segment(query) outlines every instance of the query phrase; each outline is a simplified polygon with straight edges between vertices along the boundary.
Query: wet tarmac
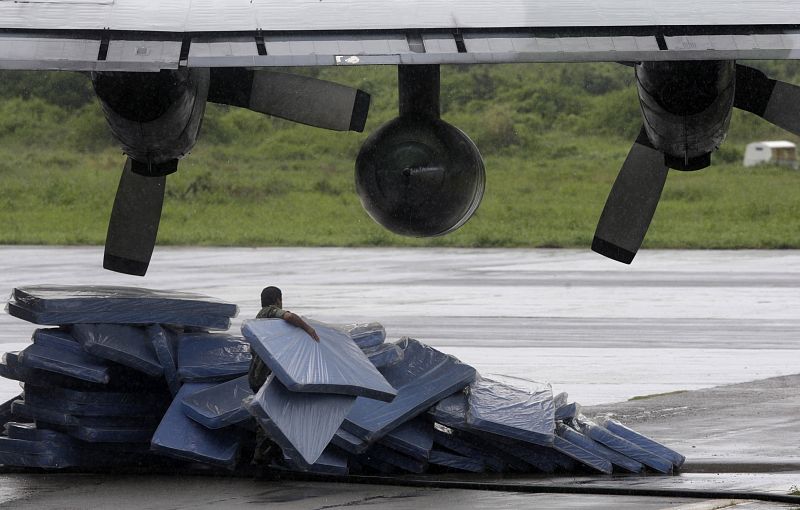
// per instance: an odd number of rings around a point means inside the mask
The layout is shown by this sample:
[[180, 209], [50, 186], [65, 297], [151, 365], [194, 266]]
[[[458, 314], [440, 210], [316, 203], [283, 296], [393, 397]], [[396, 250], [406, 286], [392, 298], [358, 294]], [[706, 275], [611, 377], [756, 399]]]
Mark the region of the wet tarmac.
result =
[[[593, 407], [586, 412], [611, 411], [688, 455], [687, 470], [677, 477], [535, 479], [525, 483], [654, 485], [659, 487], [785, 491], [800, 482], [800, 405], [797, 378], [785, 377], [800, 372], [800, 251], [642, 251], [630, 268], [585, 251], [561, 250], [330, 249], [158, 248], [147, 278], [111, 274], [101, 269], [102, 248], [0, 248], [0, 290], [27, 284], [114, 284], [197, 291], [240, 304], [240, 320], [255, 315], [260, 288], [270, 284], [282, 287], [287, 309], [322, 320], [341, 322], [381, 320], [391, 338], [412, 335], [472, 364], [480, 371], [552, 382], [555, 391], [568, 391], [574, 400]], [[16, 508], [108, 508], [186, 508], [221, 507], [330, 508], [373, 505], [388, 508], [668, 508], [688, 504], [690, 500], [485, 493], [469, 491], [371, 487], [188, 477], [109, 477], [66, 475], [0, 475], [0, 505]], [[24, 347], [34, 326], [7, 316], [0, 316], [0, 351]], [[700, 390], [619, 404], [633, 396]], [[0, 397], [13, 395], [19, 388], [6, 382], [0, 388]], [[756, 503], [736, 508], [770, 508]], [[731, 384], [727, 389], [706, 389]]]

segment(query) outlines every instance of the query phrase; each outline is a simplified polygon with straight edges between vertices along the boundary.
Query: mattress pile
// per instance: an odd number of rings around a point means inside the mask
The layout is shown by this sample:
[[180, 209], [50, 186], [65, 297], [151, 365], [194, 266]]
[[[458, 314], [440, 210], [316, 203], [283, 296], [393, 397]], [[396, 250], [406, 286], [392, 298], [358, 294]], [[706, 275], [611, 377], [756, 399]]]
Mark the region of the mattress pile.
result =
[[[576, 470], [670, 473], [684, 462], [683, 456], [609, 418], [593, 422], [580, 415], [580, 406], [561, 394], [554, 396], [549, 385], [482, 377], [471, 366], [410, 337], [387, 343], [385, 329], [378, 323], [336, 326], [310, 321], [320, 337], [319, 342], [281, 319], [246, 320], [239, 335], [226, 331], [238, 307], [201, 295], [117, 287], [37, 287], [16, 288], [6, 310], [12, 315], [48, 327], [35, 330], [32, 344], [21, 352], [3, 355], [0, 376], [22, 382], [22, 394], [0, 406], [0, 466], [89, 469], [164, 464], [178, 468], [201, 464], [235, 471], [250, 468], [258, 436], [264, 435], [274, 447], [262, 462], [275, 469], [337, 474], [394, 474], [451, 471], [484, 472], [572, 472]], [[246, 376], [254, 352], [272, 370], [265, 384], [253, 392]]]

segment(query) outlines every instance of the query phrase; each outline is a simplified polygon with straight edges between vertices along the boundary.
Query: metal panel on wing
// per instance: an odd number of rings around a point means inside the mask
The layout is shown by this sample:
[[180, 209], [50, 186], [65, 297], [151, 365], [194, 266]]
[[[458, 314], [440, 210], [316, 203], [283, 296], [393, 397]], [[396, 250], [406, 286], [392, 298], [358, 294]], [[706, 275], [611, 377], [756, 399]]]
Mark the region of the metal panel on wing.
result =
[[175, 69], [179, 66], [182, 41], [158, 40], [110, 40], [108, 48], [108, 52], [104, 61], [98, 63], [98, 70], [109, 71], [133, 71], [150, 72], [165, 69]]
[[0, 69], [19, 69], [40, 70], [55, 69], [88, 70], [93, 69], [96, 62], [100, 46], [100, 40], [72, 38], [60, 38], [38, 37], [32, 34], [0, 34]]
[[246, 36], [234, 36], [232, 37], [202, 38], [194, 38], [191, 43], [188, 58], [188, 66], [193, 67], [248, 67], [254, 65], [254, 58], [259, 55], [255, 38]]

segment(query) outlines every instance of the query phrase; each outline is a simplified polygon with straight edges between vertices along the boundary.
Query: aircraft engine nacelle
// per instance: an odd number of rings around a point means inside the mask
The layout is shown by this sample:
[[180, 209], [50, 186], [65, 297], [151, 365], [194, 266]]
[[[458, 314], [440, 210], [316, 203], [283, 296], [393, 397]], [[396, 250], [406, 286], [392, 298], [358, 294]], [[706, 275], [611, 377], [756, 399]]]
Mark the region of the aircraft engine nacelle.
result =
[[134, 172], [144, 175], [165, 175], [175, 171], [178, 160], [187, 154], [196, 143], [205, 108], [211, 75], [207, 69], [181, 69], [163, 71], [156, 73], [109, 72], [93, 73], [92, 78], [95, 91], [101, 102], [104, 113], [113, 134], [132, 161]]
[[399, 66], [400, 116], [384, 125], [369, 137], [362, 147], [356, 161], [356, 188], [364, 208], [377, 223], [397, 234], [416, 237], [429, 237], [447, 234], [462, 226], [476, 211], [484, 194], [485, 174], [483, 160], [476, 146], [466, 134], [439, 118], [439, 66]]
[[484, 192], [485, 178], [483, 161], [474, 143], [460, 130], [441, 120], [399, 117], [379, 128], [363, 145], [356, 162], [356, 188], [364, 208], [374, 220], [392, 232], [406, 236], [427, 237], [446, 234], [462, 226], [472, 215], [479, 205]]
[[696, 170], [710, 166], [710, 154], [718, 148], [725, 139], [731, 118], [735, 94], [736, 70], [734, 61], [678, 61], [674, 62], [643, 62], [636, 65], [637, 86], [646, 131], [650, 141], [656, 149], [664, 153], [668, 167], [680, 170]]

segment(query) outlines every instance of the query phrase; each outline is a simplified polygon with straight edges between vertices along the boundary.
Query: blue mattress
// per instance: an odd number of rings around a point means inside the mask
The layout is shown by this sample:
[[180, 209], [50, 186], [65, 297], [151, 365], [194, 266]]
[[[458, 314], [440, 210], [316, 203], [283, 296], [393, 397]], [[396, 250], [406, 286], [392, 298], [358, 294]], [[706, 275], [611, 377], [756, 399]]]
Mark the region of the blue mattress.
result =
[[673, 469], [673, 464], [668, 460], [645, 450], [625, 439], [612, 433], [605, 428], [584, 421], [581, 425], [581, 431], [589, 437], [613, 450], [639, 462], [655, 470], [664, 474], [671, 474]]
[[287, 389], [297, 392], [327, 393], [358, 396], [390, 402], [398, 393], [377, 370], [350, 337], [334, 327], [311, 321], [320, 338], [319, 342], [313, 341], [306, 332], [280, 319], [257, 319], [245, 321], [242, 327], [243, 334], [250, 342], [253, 349]]
[[400, 425], [383, 437], [379, 442], [417, 460], [426, 460], [433, 445], [433, 435], [434, 431], [433, 424], [429, 421], [421, 417], [418, 417]]
[[289, 457], [285, 457], [286, 462], [291, 468], [303, 471], [319, 474], [346, 475], [349, 473], [348, 464], [348, 460], [346, 456], [328, 447], [313, 465], [309, 466], [303, 466], [295, 465]]
[[354, 455], [358, 455], [364, 452], [369, 446], [367, 442], [340, 428], [334, 435], [331, 440], [331, 444], [346, 452]]
[[245, 404], [247, 409], [257, 420], [272, 440], [280, 446], [283, 452], [295, 465], [307, 468], [315, 464], [332, 439], [353, 404], [355, 397], [344, 395], [303, 393], [289, 391], [274, 375], [270, 375], [265, 383], [252, 399], [248, 399]]
[[234, 317], [238, 314], [238, 307], [234, 304], [228, 303], [203, 295], [193, 293], [132, 287], [112, 286], [78, 286], [36, 285], [15, 288], [11, 297], [19, 304], [35, 311], [67, 311], [90, 312], [126, 312], [133, 308], [162, 311], [205, 313]]
[[24, 395], [20, 395], [4, 403], [0, 404], [0, 427], [4, 427], [7, 423], [12, 421], [14, 419], [14, 415], [12, 411], [12, 405], [15, 400], [21, 400]]
[[[220, 329], [228, 329], [224, 324], [237, 315], [239, 309], [236, 305], [198, 294], [131, 287], [105, 286], [64, 286], [42, 285], [15, 288], [12, 295], [14, 308], [41, 318], [47, 317], [51, 322], [43, 322], [48, 324], [97, 323], [140, 324], [160, 323]], [[59, 317], [58, 323], [51, 321]], [[72, 317], [74, 320], [60, 320]]]
[[6, 306], [6, 311], [13, 316], [31, 323], [43, 325], [96, 324], [119, 324], [146, 325], [155, 323], [194, 327], [217, 330], [227, 330], [230, 326], [230, 318], [221, 316], [201, 314], [177, 314], [172, 312], [156, 310], [151, 311], [141, 310], [135, 307], [125, 311], [110, 313], [105, 312], [57, 311], [36, 311], [30, 310], [14, 302], [9, 302]]
[[378, 444], [374, 444], [359, 457], [359, 460], [363, 462], [365, 457], [371, 459], [375, 459], [382, 463], [389, 464], [403, 471], [416, 474], [424, 473], [427, 467], [427, 462], [409, 457], [387, 447]]
[[157, 357], [152, 343], [145, 329], [141, 327], [115, 324], [75, 324], [72, 329], [72, 336], [79, 341], [85, 350], [94, 355], [134, 369], [152, 377], [163, 376], [163, 369]]
[[535, 444], [547, 446], [552, 444], [554, 433], [554, 417], [555, 411], [551, 388], [547, 384], [527, 391], [487, 379], [480, 379], [469, 386], [467, 422], [470, 427], [478, 430]]
[[450, 450], [462, 456], [477, 460], [484, 464], [487, 470], [495, 472], [503, 472], [506, 468], [506, 464], [502, 459], [455, 435], [440, 430], [436, 430], [433, 437], [435, 444], [439, 446], [438, 450], [445, 449]]
[[39, 386], [28, 384], [25, 389], [25, 401], [35, 406], [59, 411], [68, 414], [79, 416], [161, 416], [167, 408], [169, 403], [168, 395], [155, 393], [136, 393], [96, 392], [80, 391], [50, 386]]
[[224, 333], [201, 333], [185, 333], [178, 336], [177, 365], [178, 376], [184, 382], [213, 382], [226, 381], [240, 376], [248, 372], [252, 357], [249, 344], [244, 338]]
[[19, 358], [21, 364], [27, 368], [47, 371], [94, 383], [105, 384], [111, 380], [111, 372], [107, 361], [91, 355], [87, 352], [79, 352], [67, 346], [44, 345], [35, 343], [21, 351]]
[[148, 326], [147, 333], [151, 340], [157, 359], [162, 367], [165, 379], [172, 395], [175, 396], [179, 390], [181, 385], [177, 370], [177, 337], [175, 333], [157, 324]]
[[377, 368], [381, 368], [398, 362], [402, 357], [403, 353], [402, 349], [397, 345], [393, 343], [385, 343], [375, 347], [364, 349], [364, 354], [368, 357], [369, 361]]
[[462, 471], [480, 473], [486, 471], [486, 467], [480, 460], [451, 453], [435, 449], [431, 451], [428, 462], [432, 464]]
[[384, 343], [386, 336], [384, 327], [379, 322], [365, 323], [351, 324], [340, 327], [361, 349], [367, 349], [376, 347]]
[[389, 403], [362, 398], [357, 399], [356, 403], [344, 422], [343, 427], [353, 434], [369, 442], [375, 442], [400, 425], [422, 413], [441, 399], [462, 389], [474, 380], [476, 373], [474, 368], [415, 340], [405, 338], [398, 343], [404, 352], [402, 361], [382, 369], [382, 374], [398, 391], [397, 397]]
[[561, 424], [557, 426], [557, 434], [564, 438], [601, 458], [609, 460], [614, 465], [632, 473], [641, 473], [644, 469], [644, 465], [609, 448], [587, 437], [565, 425]]
[[668, 460], [678, 469], [685, 461], [685, 456], [627, 427], [615, 420], [608, 418], [598, 419], [598, 424], [604, 427], [610, 432], [628, 441], [653, 454]]
[[238, 457], [240, 445], [240, 432], [235, 429], [225, 429], [211, 430], [188, 418], [183, 411], [183, 400], [192, 394], [212, 386], [205, 383], [185, 383], [181, 389], [161, 421], [152, 438], [151, 445], [153, 450], [163, 455], [186, 460], [198, 461], [231, 469], [235, 467]]
[[186, 415], [207, 428], [216, 429], [238, 424], [252, 418], [242, 402], [245, 398], [254, 396], [248, 382], [248, 376], [243, 376], [236, 379], [216, 385], [194, 393], [183, 399], [183, 409]]
[[612, 464], [609, 460], [602, 458], [570, 441], [557, 435], [554, 438], [553, 447], [555, 450], [575, 460], [584, 465], [606, 474], [610, 474], [614, 471]]

